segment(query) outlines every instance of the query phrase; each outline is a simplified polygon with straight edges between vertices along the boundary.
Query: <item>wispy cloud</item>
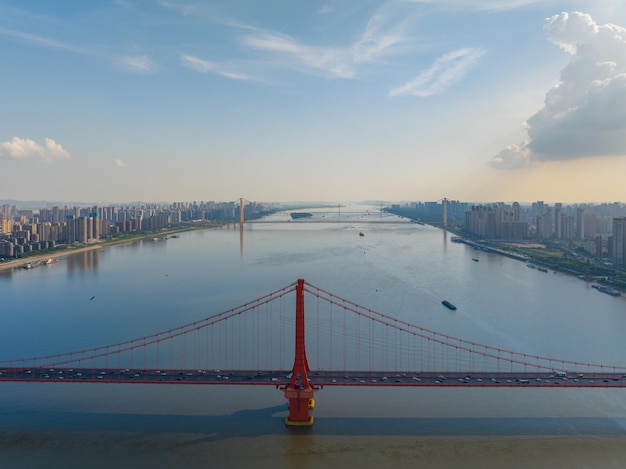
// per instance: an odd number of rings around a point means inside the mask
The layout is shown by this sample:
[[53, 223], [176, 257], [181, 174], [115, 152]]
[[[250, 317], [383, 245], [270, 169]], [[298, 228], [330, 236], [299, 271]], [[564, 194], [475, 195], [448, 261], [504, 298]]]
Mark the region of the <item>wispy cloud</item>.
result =
[[334, 8], [329, 5], [324, 5], [317, 10], [317, 14], [324, 15], [329, 14], [334, 12]]
[[332, 77], [349, 78], [354, 75], [354, 65], [348, 48], [321, 47], [309, 46], [303, 44], [288, 36], [271, 33], [264, 33], [246, 38], [246, 44], [252, 48], [273, 54], [277, 58], [284, 58], [284, 60], [274, 63], [283, 67], [299, 69], [303, 71], [322, 73]]
[[305, 73], [322, 74], [329, 77], [338, 78], [353, 78], [356, 74], [358, 65], [370, 63], [385, 53], [391, 48], [404, 40], [400, 34], [392, 33], [381, 33], [376, 26], [369, 25], [356, 43], [346, 46], [312, 46], [304, 44], [289, 36], [275, 33], [265, 33], [248, 36], [245, 40], [246, 44], [255, 49], [272, 54], [275, 59], [283, 59], [273, 64], [288, 68], [295, 68]]
[[[370, 19], [365, 29], [361, 35], [358, 41], [351, 46], [352, 58], [355, 63], [369, 63], [392, 51], [394, 47], [407, 41], [404, 32], [407, 27], [407, 19], [402, 19], [393, 21], [391, 26], [387, 25], [390, 21], [388, 11], [381, 9], [370, 18]], [[397, 13], [395, 10], [391, 16]]]
[[414, 96], [425, 97], [441, 93], [459, 81], [479, 60], [485, 53], [484, 49], [468, 48], [464, 48], [446, 54], [440, 57], [426, 70], [421, 73], [414, 79], [400, 86], [393, 89], [389, 92], [389, 96]]
[[185, 66], [202, 73], [212, 73], [236, 80], [256, 80], [255, 78], [243, 73], [233, 71], [221, 68], [222, 66], [195, 56], [184, 54], [180, 54], [181, 63]]
[[66, 159], [70, 157], [70, 153], [66, 151], [63, 147], [54, 140], [46, 137], [43, 146], [31, 139], [25, 139], [18, 137], [14, 137], [9, 141], [0, 143], [0, 159], [9, 159], [20, 160], [34, 158], [38, 158], [44, 161], [49, 161], [57, 159]]
[[50, 48], [62, 49], [78, 53], [83, 52], [79, 48], [52, 38], [8, 29], [0, 26], [0, 34], [18, 39], [35, 45]]
[[134, 56], [124, 56], [120, 58], [121, 63], [128, 69], [138, 72], [143, 73], [149, 73], [154, 71], [156, 67], [152, 60], [148, 57], [144, 55], [136, 55]]
[[[327, 38], [323, 38], [324, 45], [304, 42], [291, 35], [233, 19], [211, 17], [210, 21], [223, 26], [243, 31], [245, 36], [238, 38], [246, 48], [246, 59], [237, 62], [217, 63], [186, 54], [181, 54], [181, 61], [183, 65], [202, 73], [216, 73], [233, 79], [273, 82], [259, 77], [262, 69], [264, 74], [270, 69], [290, 69], [305, 74], [330, 78], [355, 78], [360, 65], [368, 64], [399, 51], [399, 46], [408, 42], [404, 34], [413, 16], [405, 1], [384, 3], [371, 16], [367, 24], [352, 43], [336, 44], [327, 45]], [[332, 5], [322, 5], [315, 13], [319, 16], [326, 16], [336, 12]], [[162, 0], [160, 6], [182, 11], [182, 4], [176, 4], [168, 0]], [[254, 60], [250, 60], [251, 54], [255, 54]], [[250, 74], [249, 70], [260, 71]], [[249, 71], [243, 74], [242, 69]], [[205, 9], [202, 14], [207, 15]]]
[[210, 71], [214, 71], [217, 67], [212, 63], [210, 62], [191, 55], [181, 54], [180, 58], [183, 65], [199, 72], [205, 73]]
[[553, 0], [406, 0], [407, 2], [419, 4], [430, 4], [445, 8], [455, 7], [459, 9], [466, 10], [491, 11], [506, 11], [524, 7], [535, 4], [540, 4], [545, 5], [551, 2]]
[[147, 73], [155, 71], [156, 67], [153, 61], [145, 55], [137, 55], [115, 56], [115, 54], [108, 54], [100, 49], [87, 46], [80, 48], [49, 37], [37, 35], [5, 28], [0, 26], [0, 34], [20, 40], [31, 44], [40, 47], [64, 50], [69, 52], [103, 58], [121, 63], [125, 69], [136, 72]]
[[183, 16], [187, 16], [193, 13], [197, 8], [197, 6], [192, 4], [186, 4], [178, 2], [174, 2], [165, 0], [161, 0], [157, 3], [161, 6], [168, 9], [173, 10], [179, 11]]
[[[405, 33], [413, 16], [402, 2], [392, 2], [383, 5], [374, 12], [354, 42], [345, 44], [321, 45], [306, 44], [289, 35], [270, 31], [255, 30], [244, 39], [244, 43], [255, 50], [267, 54], [273, 66], [297, 70], [304, 73], [332, 78], [355, 78], [359, 71], [359, 67], [376, 61], [399, 52], [402, 45], [409, 43]], [[333, 10], [327, 7], [322, 7], [317, 14], [331, 14]]]

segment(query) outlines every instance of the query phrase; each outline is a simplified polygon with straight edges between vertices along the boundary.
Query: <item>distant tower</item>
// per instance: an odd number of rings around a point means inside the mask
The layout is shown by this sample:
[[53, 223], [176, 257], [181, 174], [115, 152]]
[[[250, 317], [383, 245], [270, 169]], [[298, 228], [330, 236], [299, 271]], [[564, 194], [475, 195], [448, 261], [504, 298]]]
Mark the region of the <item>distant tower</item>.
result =
[[240, 227], [243, 227], [244, 221], [244, 198], [240, 198]]
[[443, 226], [446, 227], [447, 227], [447, 198], [444, 197], [443, 200]]

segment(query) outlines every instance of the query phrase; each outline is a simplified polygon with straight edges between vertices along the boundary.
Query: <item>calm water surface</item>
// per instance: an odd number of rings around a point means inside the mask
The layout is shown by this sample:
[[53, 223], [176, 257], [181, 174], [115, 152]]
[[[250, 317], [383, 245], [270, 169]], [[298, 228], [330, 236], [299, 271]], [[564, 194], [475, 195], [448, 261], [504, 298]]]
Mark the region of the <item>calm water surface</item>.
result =
[[[302, 278], [315, 285], [370, 308], [437, 331], [486, 344], [557, 358], [620, 365], [626, 364], [626, 300], [601, 294], [577, 278], [529, 269], [524, 263], [452, 243], [449, 234], [426, 225], [361, 224], [352, 212], [369, 210], [361, 217], [380, 219], [374, 207], [350, 207], [341, 213], [342, 224], [249, 224], [241, 237], [238, 229], [228, 228], [182, 233], [178, 239], [114, 246], [62, 258], [57, 265], [0, 273], [1, 359], [65, 352], [139, 337], [224, 311]], [[236, 467], [379, 467], [383, 465], [441, 467], [624, 467], [626, 460], [626, 390], [500, 389], [326, 389], [316, 394], [315, 427], [297, 432], [282, 425], [286, 410], [283, 395], [274, 389], [240, 387], [0, 383], [0, 459], [17, 467], [130, 465]], [[460, 307], [456, 314], [441, 308], [444, 297]], [[338, 214], [316, 211], [316, 219], [337, 219]], [[267, 220], [289, 219], [288, 214], [275, 214]]]

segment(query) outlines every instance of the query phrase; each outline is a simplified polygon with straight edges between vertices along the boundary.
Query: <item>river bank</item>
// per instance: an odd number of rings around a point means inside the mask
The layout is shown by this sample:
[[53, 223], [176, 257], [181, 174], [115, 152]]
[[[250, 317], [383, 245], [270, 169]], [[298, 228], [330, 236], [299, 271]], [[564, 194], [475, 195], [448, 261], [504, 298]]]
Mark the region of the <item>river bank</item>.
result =
[[33, 264], [39, 262], [44, 262], [50, 259], [55, 259], [77, 253], [89, 251], [101, 248], [111, 244], [99, 244], [95, 245], [92, 245], [75, 248], [70, 248], [58, 251], [53, 253], [47, 252], [45, 254], [29, 256], [30, 257], [9, 260], [0, 263], [0, 271], [10, 270], [15, 268], [19, 268], [28, 263]]
[[88, 245], [84, 245], [77, 247], [70, 247], [50, 252], [48, 249], [45, 253], [29, 255], [21, 258], [6, 260], [0, 263], [0, 272], [17, 268], [22, 268], [24, 265], [29, 263], [33, 265], [47, 261], [49, 259], [56, 259], [74, 254], [103, 248], [109, 246], [120, 244], [125, 244], [151, 238], [165, 238], [175, 234], [187, 231], [220, 227], [228, 224], [221, 224], [212, 223], [192, 226], [183, 226], [156, 233], [143, 233], [139, 235], [113, 239], [99, 242]]

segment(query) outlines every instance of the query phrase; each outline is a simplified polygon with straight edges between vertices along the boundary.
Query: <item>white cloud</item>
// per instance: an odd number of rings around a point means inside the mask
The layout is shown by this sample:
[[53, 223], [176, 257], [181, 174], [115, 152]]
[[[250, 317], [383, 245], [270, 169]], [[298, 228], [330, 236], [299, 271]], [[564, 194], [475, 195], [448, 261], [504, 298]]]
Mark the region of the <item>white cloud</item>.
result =
[[506, 11], [524, 7], [535, 4], [540, 4], [544, 5], [551, 0], [406, 0], [412, 3], [425, 4], [433, 4], [437, 6], [446, 8], [455, 7], [464, 10], [491, 11]]
[[284, 57], [286, 60], [274, 64], [289, 68], [296, 68], [306, 71], [322, 72], [332, 77], [349, 78], [354, 75], [354, 68], [346, 48], [336, 47], [318, 47], [305, 45], [288, 36], [271, 33], [265, 33], [247, 37], [246, 43], [253, 48], [274, 54], [277, 57]]
[[[399, 12], [395, 10], [389, 10], [381, 9], [371, 17], [365, 30], [358, 41], [351, 46], [352, 60], [357, 63], [369, 63], [375, 60], [379, 57], [392, 51], [394, 47], [405, 42], [404, 31], [406, 27], [406, 19], [401, 19], [396, 22], [392, 21]], [[393, 22], [393, 26], [386, 26], [389, 21]]]
[[179, 11], [184, 15], [182, 16], [187, 16], [193, 13], [197, 9], [196, 5], [188, 4], [177, 3], [164, 0], [162, 0], [157, 3], [165, 8]]
[[155, 68], [154, 64], [150, 58], [144, 55], [139, 55], [135, 56], [125, 56], [121, 58], [121, 62], [128, 68], [132, 70], [144, 73], [152, 72]]
[[210, 71], [215, 70], [216, 66], [212, 63], [191, 55], [181, 54], [181, 62], [183, 65], [203, 73]]
[[451, 52], [440, 57], [426, 70], [421, 73], [414, 79], [389, 91], [390, 96], [416, 96], [425, 97], [440, 93], [444, 91], [459, 81], [478, 61], [485, 53], [483, 49], [465, 48]]
[[40, 158], [41, 160], [48, 161], [56, 159], [66, 159], [70, 157], [70, 153], [63, 149], [61, 145], [56, 143], [54, 139], [45, 138], [44, 145], [39, 144], [33, 140], [29, 139], [23, 139], [19, 137], [14, 137], [9, 141], [0, 143], [0, 159], [19, 159]]
[[329, 5], [324, 5], [317, 10], [317, 14], [322, 15], [324, 15], [329, 14], [334, 12], [334, 8]]
[[[288, 35], [256, 30], [245, 39], [245, 44], [259, 51], [271, 54], [271, 63], [275, 66], [295, 69], [303, 73], [326, 76], [332, 78], [354, 78], [360, 65], [372, 63], [381, 58], [399, 52], [400, 46], [407, 43], [405, 32], [411, 16], [407, 11], [406, 5], [392, 2], [381, 6], [370, 18], [366, 26], [354, 42], [343, 45], [310, 45], [302, 43]], [[333, 11], [323, 7], [320, 12], [326, 14]]]
[[544, 24], [544, 33], [549, 40], [558, 45], [564, 50], [572, 55], [576, 54], [578, 45], [593, 42], [595, 36], [597, 35], [599, 28], [593, 20], [590, 15], [577, 12], [570, 14], [564, 12], [559, 15], [547, 18]]
[[181, 63], [185, 66], [202, 73], [214, 73], [235, 80], [255, 80], [255, 78], [245, 74], [222, 69], [222, 66], [216, 64], [191, 55], [181, 54]]
[[62, 42], [55, 39], [23, 32], [13, 30], [2, 27], [0, 27], [0, 34], [16, 38], [36, 45], [50, 48], [61, 49], [79, 53], [81, 50], [71, 45]]
[[500, 168], [513, 168], [540, 161], [561, 160], [584, 157], [626, 155], [626, 29], [612, 24], [597, 25], [589, 15], [577, 12], [556, 15], [546, 20], [544, 26], [546, 37], [571, 55], [570, 61], [561, 72], [560, 82], [547, 92], [544, 106], [527, 120], [528, 139], [522, 144], [509, 146], [490, 161], [491, 165]]
[[126, 167], [126, 164], [120, 159], [115, 159], [114, 162], [115, 166], [122, 168]]
[[518, 169], [527, 167], [533, 164], [531, 157], [530, 151], [528, 148], [528, 141], [524, 141], [519, 145], [512, 144], [499, 152], [492, 160], [491, 164], [496, 167], [510, 169]]

